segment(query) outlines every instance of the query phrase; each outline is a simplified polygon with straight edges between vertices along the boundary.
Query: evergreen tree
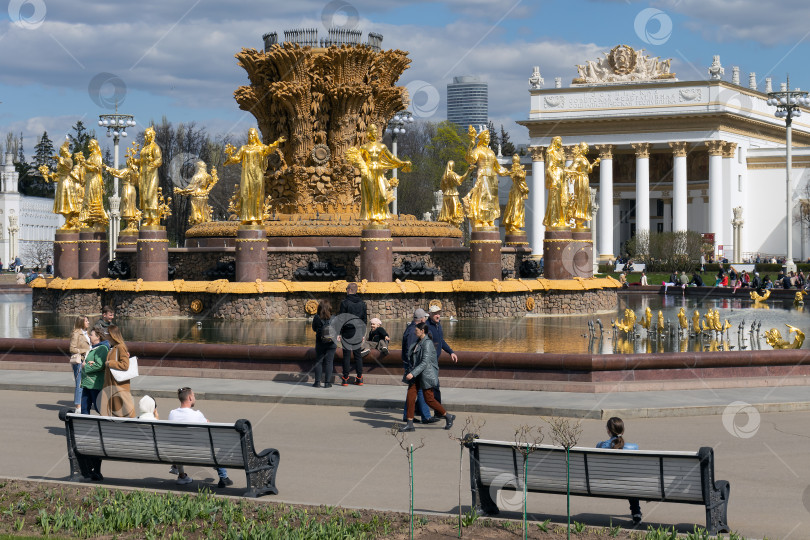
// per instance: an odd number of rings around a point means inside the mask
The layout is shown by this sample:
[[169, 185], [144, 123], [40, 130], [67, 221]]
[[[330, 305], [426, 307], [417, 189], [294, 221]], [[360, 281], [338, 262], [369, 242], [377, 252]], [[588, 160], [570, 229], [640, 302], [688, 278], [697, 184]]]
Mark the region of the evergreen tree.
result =
[[33, 196], [46, 196], [47, 192], [44, 181], [37, 170], [28, 163], [25, 157], [22, 132], [20, 134], [17, 145], [18, 152], [15, 164], [15, 168], [18, 174], [18, 189], [22, 194]]
[[71, 145], [71, 154], [79, 152], [83, 153], [85, 157], [89, 157], [89, 141], [95, 138], [95, 131], [88, 131], [80, 119], [72, 128], [76, 135], [70, 134], [68, 135]]
[[510, 136], [505, 130], [503, 124], [501, 124], [500, 131], [500, 139], [502, 154], [504, 156], [511, 156], [516, 153], [516, 149], [514, 145], [510, 140]]
[[46, 131], [45, 131], [35, 147], [34, 166], [37, 170], [40, 166], [45, 165], [52, 171], [55, 169], [57, 161], [54, 157], [56, 153], [54, 146]]

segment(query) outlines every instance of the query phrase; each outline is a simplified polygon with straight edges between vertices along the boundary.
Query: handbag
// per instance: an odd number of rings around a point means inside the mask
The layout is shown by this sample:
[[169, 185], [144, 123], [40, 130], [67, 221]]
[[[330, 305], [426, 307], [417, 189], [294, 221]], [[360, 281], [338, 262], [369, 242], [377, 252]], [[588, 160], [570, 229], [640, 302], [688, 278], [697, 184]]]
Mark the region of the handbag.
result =
[[[115, 380], [120, 383], [126, 382], [139, 375], [138, 368], [138, 361], [137, 356], [131, 356], [129, 360], [129, 368], [126, 370], [121, 370], [110, 368], [110, 372]], [[116, 362], [118, 359], [118, 351], [116, 348]]]
[[327, 343], [331, 343], [335, 341], [335, 329], [327, 321], [321, 329], [321, 341]]
[[70, 356], [70, 363], [73, 364], [80, 364], [82, 361], [82, 354], [80, 353], [75, 353]]

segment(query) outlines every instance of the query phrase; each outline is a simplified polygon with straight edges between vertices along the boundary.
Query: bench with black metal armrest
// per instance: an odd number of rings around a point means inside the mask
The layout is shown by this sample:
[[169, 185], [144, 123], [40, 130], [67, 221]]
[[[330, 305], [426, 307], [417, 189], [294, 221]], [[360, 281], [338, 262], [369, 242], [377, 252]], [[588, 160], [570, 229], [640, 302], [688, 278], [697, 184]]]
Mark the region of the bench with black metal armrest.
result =
[[241, 419], [233, 423], [186, 423], [155, 420], [147, 420], [75, 414], [74, 408], [60, 410], [59, 419], [65, 422], [68, 453], [71, 470], [70, 481], [82, 481], [90, 478], [94, 462], [111, 460], [135, 462], [195, 465], [245, 470], [247, 479], [246, 497], [256, 497], [267, 494], [278, 494], [275, 480], [280, 458], [279, 450], [267, 449], [257, 453], [253, 441], [252, 427], [248, 420]]
[[[714, 457], [712, 447], [703, 447], [695, 452], [613, 450], [575, 447], [570, 449], [570, 493], [577, 496], [627, 499], [632, 498], [649, 501], [672, 502], [703, 505], [706, 510], [706, 527], [709, 533], [730, 532], [727, 522], [727, 508], [730, 490], [728, 481], [714, 481]], [[527, 491], [566, 494], [566, 454], [564, 448], [550, 445], [535, 445], [534, 451], [529, 454], [527, 466], [528, 474], [524, 477], [523, 454], [510, 442], [475, 439], [469, 444], [472, 505], [480, 514], [498, 514], [497, 489], [523, 490], [525, 477]]]

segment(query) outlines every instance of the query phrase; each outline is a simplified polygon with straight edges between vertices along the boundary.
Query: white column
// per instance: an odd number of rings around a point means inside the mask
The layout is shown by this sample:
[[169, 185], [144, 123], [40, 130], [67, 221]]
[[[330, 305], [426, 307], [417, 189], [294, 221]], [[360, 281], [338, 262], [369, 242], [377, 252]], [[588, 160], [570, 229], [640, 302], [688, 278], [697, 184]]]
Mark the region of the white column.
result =
[[615, 259], [613, 236], [616, 225], [613, 208], [613, 184], [612, 155], [613, 145], [597, 145], [596, 148], [599, 153], [600, 160], [599, 169], [600, 173], [599, 194], [599, 204], [601, 212], [598, 216], [599, 227], [598, 233], [599, 237], [598, 246], [599, 251], [598, 258], [600, 262], [606, 262], [610, 259]]
[[672, 207], [673, 221], [672, 225], [673, 231], [684, 231], [688, 230], [687, 210], [687, 199], [688, 195], [687, 184], [687, 153], [688, 143], [684, 142], [670, 142], [669, 144], [673, 150], [673, 203]]
[[636, 155], [636, 233], [638, 234], [645, 230], [649, 232], [650, 222], [649, 197], [649, 155], [651, 143], [637, 143], [631, 145], [635, 151]]
[[[731, 198], [734, 192], [735, 176], [733, 173], [736, 169], [735, 162], [737, 143], [726, 142], [723, 147], [722, 158], [723, 156], [723, 172], [722, 193], [729, 198], [721, 208], [722, 213], [721, 222], [726, 232], [731, 232], [732, 235], [730, 240], [733, 247], [733, 254], [737, 254], [737, 244], [738, 238], [733, 229], [729, 230], [728, 226], [731, 222], [729, 213], [732, 209], [732, 202]], [[727, 243], [729, 240], [724, 233], [723, 236]], [[740, 261], [734, 261], [739, 263]]]
[[530, 227], [530, 236], [529, 241], [532, 252], [536, 255], [542, 255], [545, 229], [543, 222], [545, 216], [546, 206], [545, 198], [546, 194], [545, 183], [545, 170], [544, 157], [545, 147], [537, 146], [533, 146], [529, 148], [532, 158], [532, 185], [530, 189], [530, 203], [526, 211], [526, 220]]
[[662, 216], [663, 232], [674, 232], [673, 223], [673, 201], [671, 192], [667, 190], [663, 190], [661, 196], [663, 203], [663, 214]]
[[709, 158], [709, 180], [708, 199], [709, 205], [708, 220], [709, 232], [714, 233], [715, 237], [715, 246], [724, 245], [724, 255], [726, 252], [725, 245], [725, 241], [722, 234], [723, 228], [722, 218], [723, 198], [722, 182], [723, 164], [723, 150], [725, 145], [725, 141], [716, 140], [704, 142], [708, 148]]

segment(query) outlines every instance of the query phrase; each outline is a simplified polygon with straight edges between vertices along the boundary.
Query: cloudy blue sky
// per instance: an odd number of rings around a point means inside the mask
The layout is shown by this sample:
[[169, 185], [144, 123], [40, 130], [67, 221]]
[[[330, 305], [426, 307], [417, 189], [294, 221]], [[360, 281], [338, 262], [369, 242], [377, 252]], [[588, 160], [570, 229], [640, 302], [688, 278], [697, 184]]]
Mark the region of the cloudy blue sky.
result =
[[672, 69], [680, 80], [705, 80], [712, 55], [719, 54], [729, 80], [732, 66], [740, 66], [744, 85], [754, 70], [763, 89], [765, 76], [773, 76], [775, 88], [789, 71], [792, 85], [810, 89], [810, 76], [806, 67], [810, 56], [810, 4], [804, 0], [782, 0], [769, 4], [753, 0], [658, 0], [650, 2], [614, 1], [447, 0], [432, 2], [413, 0], [298, 0], [294, 2], [269, 1], [149, 0], [7, 0], [8, 10], [0, 28], [0, 131], [24, 134], [26, 154], [31, 154], [36, 140], [46, 129], [53, 140], [60, 140], [78, 119], [96, 127], [102, 145], [108, 140], [97, 126], [98, 115], [110, 111], [117, 96], [121, 112], [134, 114], [141, 130], [147, 121], [165, 116], [174, 123], [195, 121], [213, 133], [242, 133], [255, 124], [251, 116], [239, 110], [232, 94], [247, 78], [232, 56], [243, 47], [262, 48], [262, 33], [300, 27], [318, 28], [322, 34], [329, 25], [383, 33], [383, 47], [409, 50], [412, 64], [399, 81], [411, 89], [416, 115], [431, 120], [445, 119], [445, 87], [457, 75], [477, 75], [489, 83], [489, 113], [495, 124], [504, 124], [517, 142], [527, 142], [527, 130], [513, 123], [528, 116], [527, 79], [537, 64], [548, 88], [558, 76], [566, 87], [575, 75], [574, 65], [597, 57], [620, 42], [672, 61]]

